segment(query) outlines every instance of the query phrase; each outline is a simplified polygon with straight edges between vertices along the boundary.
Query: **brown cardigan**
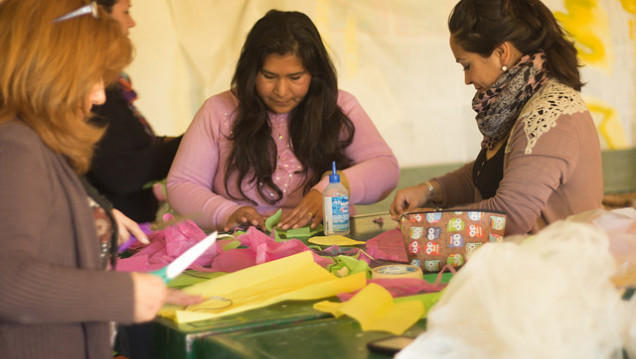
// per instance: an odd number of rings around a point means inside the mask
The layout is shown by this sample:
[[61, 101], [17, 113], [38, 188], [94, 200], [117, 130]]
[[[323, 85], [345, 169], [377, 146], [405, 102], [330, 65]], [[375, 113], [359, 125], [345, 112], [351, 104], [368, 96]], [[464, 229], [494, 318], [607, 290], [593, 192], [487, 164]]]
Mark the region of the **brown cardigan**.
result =
[[464, 208], [504, 211], [507, 215], [506, 234], [517, 234], [534, 233], [549, 224], [574, 214], [589, 210], [602, 208], [603, 184], [600, 142], [594, 122], [579, 93], [555, 80], [551, 80], [527, 102], [513, 128], [504, 153], [503, 177], [494, 197], [482, 201], [472, 181], [472, 162], [455, 171], [435, 179], [440, 183], [444, 200], [443, 207], [456, 206]]
[[62, 156], [55, 154], [42, 142], [37, 134], [18, 119], [0, 125], [0, 357], [37, 359], [42, 358], [112, 358], [108, 321], [130, 323], [133, 318], [133, 283], [129, 274], [99, 270], [99, 248], [94, 221], [87, 199], [87, 195], [79, 179]]

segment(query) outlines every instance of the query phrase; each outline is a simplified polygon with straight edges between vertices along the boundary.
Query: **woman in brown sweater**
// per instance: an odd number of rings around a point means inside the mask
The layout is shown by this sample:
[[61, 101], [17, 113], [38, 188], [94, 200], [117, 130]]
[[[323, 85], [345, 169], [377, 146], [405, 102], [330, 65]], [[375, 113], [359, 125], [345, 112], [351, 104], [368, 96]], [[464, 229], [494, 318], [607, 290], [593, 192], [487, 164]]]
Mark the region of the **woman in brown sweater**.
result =
[[566, 37], [549, 9], [538, 0], [461, 0], [449, 16], [450, 46], [457, 63], [462, 66], [466, 84], [474, 86], [476, 91], [472, 102], [477, 124], [483, 136], [480, 153], [475, 160], [455, 171], [415, 186], [398, 191], [390, 209], [396, 220], [402, 213], [428, 204], [444, 207], [501, 211], [507, 213], [506, 234], [522, 234], [536, 232], [548, 224], [573, 214], [602, 207], [603, 184], [600, 143], [594, 122], [579, 92], [582, 86], [575, 46]]
[[89, 195], [78, 176], [89, 168], [93, 147], [103, 132], [86, 121], [92, 105], [104, 101], [104, 84], [112, 81], [131, 60], [131, 45], [117, 23], [95, 6], [83, 0], [5, 0], [0, 4], [0, 146], [0, 358], [112, 358], [110, 321], [129, 323], [152, 320], [166, 299], [181, 305], [198, 300], [168, 291], [160, 278], [151, 274], [104, 271], [100, 253], [117, 243], [101, 242], [97, 234], [110, 239], [109, 231], [119, 228], [123, 239], [130, 229], [138, 229], [134, 223], [116, 211], [111, 215], [108, 206], [98, 206], [99, 198]]

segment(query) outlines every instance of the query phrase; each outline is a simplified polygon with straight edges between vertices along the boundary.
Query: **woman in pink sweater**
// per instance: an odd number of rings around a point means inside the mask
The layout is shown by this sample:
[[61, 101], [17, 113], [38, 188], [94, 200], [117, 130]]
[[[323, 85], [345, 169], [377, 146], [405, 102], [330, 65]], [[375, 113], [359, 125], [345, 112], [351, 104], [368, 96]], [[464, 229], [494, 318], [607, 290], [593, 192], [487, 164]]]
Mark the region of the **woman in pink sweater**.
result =
[[231, 90], [212, 97], [203, 104], [184, 136], [167, 179], [167, 193], [170, 204], [179, 214], [194, 216], [196, 223], [204, 229], [230, 230], [243, 225], [263, 226], [266, 217], [283, 207], [283, 214], [280, 225], [283, 229], [296, 228], [310, 223], [313, 229], [322, 219], [322, 191], [328, 183], [327, 174], [335, 160], [343, 183], [350, 189], [350, 204], [369, 204], [385, 198], [397, 185], [399, 170], [396, 158], [354, 96], [338, 89], [336, 72], [316, 28], [310, 19], [302, 13], [271, 10], [255, 24], [247, 36], [233, 77]]
[[391, 207], [391, 213], [397, 220], [401, 213], [429, 204], [437, 206], [501, 211], [507, 213], [506, 234], [521, 234], [538, 231], [548, 224], [576, 213], [601, 207], [603, 187], [600, 145], [595, 125], [589, 112], [579, 93], [582, 86], [575, 47], [564, 35], [556, 20], [548, 8], [538, 0], [462, 0], [456, 5], [449, 18], [450, 46], [456, 60], [464, 69], [466, 85], [473, 85], [477, 91], [472, 102], [478, 126], [483, 136], [482, 148], [476, 160], [455, 171], [415, 186], [398, 191]]

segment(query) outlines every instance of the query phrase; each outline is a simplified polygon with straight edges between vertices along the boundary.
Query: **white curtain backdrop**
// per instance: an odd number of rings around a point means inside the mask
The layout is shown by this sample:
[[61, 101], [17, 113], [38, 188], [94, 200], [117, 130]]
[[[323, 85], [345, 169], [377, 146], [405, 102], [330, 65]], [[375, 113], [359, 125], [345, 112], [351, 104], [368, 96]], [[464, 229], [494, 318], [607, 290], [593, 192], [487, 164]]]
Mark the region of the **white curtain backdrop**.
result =
[[[448, 45], [447, 17], [457, 0], [133, 0], [131, 12], [138, 25], [130, 31], [136, 47], [136, 58], [128, 70], [139, 95], [137, 105], [159, 134], [178, 135], [185, 131], [194, 114], [205, 99], [228, 88], [243, 41], [251, 26], [271, 8], [302, 11], [312, 18], [331, 52], [339, 75], [339, 86], [357, 97], [396, 154], [402, 167], [469, 161], [477, 155], [481, 139], [470, 104], [475, 89], [465, 85], [461, 67], [456, 64]], [[546, 0], [545, 2], [578, 43], [584, 65], [582, 72], [586, 84], [582, 93], [595, 118], [604, 148], [621, 148], [634, 146], [636, 114], [636, 41], [635, 36], [636, 0]]]

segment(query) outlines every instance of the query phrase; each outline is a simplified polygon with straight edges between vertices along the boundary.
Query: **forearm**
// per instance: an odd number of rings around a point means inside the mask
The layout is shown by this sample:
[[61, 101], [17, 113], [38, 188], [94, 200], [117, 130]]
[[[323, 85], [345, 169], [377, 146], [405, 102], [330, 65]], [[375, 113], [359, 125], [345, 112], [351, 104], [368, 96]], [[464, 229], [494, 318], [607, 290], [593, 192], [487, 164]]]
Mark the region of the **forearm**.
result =
[[42, 262], [35, 258], [17, 253], [0, 255], [0, 291], [2, 295], [0, 302], [0, 316], [4, 320], [19, 323], [62, 323], [104, 321], [113, 321], [128, 323], [133, 321], [133, 292], [132, 281], [128, 273], [111, 272], [65, 267]]
[[434, 200], [435, 203], [442, 207], [446, 207], [475, 202], [475, 188], [472, 179], [472, 174], [473, 162], [470, 162], [457, 169], [442, 176], [434, 178], [429, 181], [435, 187]]

